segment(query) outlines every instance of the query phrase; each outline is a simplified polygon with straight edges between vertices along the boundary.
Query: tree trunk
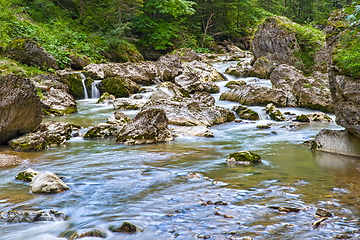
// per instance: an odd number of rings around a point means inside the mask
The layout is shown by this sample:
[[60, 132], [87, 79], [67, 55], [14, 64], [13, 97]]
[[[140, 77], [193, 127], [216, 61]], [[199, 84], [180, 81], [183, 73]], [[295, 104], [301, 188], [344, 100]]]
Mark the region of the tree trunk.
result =
[[214, 14], [215, 13], [212, 13], [208, 20], [205, 28], [204, 33], [202, 44], [202, 48], [204, 47], [204, 43], [205, 41], [208, 28], [211, 27], [210, 23], [211, 25], [211, 20]]

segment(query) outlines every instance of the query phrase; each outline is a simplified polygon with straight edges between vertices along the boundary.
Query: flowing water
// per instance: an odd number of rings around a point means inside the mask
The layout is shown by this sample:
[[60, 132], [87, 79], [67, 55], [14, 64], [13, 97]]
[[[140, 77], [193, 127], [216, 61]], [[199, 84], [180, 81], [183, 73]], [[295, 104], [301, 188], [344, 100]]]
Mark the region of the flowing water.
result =
[[84, 91], [84, 98], [87, 99], [88, 99], [88, 95], [85, 82], [86, 78], [84, 74], [82, 73], [80, 73], [80, 75], [82, 79], [82, 83]]
[[[359, 227], [359, 200], [360, 186], [359, 159], [312, 151], [303, 142], [312, 138], [323, 128], [342, 129], [334, 123], [309, 123], [294, 127], [288, 122], [274, 124], [271, 129], [260, 130], [255, 127], [260, 124], [274, 123], [263, 114], [262, 120], [254, 122], [235, 122], [213, 126], [214, 138], [205, 138], [182, 136], [169, 143], [134, 146], [115, 144], [114, 139], [96, 140], [85, 140], [79, 137], [71, 138], [64, 147], [53, 148], [40, 153], [24, 153], [24, 157], [30, 159], [27, 163], [13, 167], [2, 168], [0, 175], [0, 211], [19, 210], [42, 210], [53, 209], [65, 212], [71, 217], [66, 221], [0, 225], [0, 239], [56, 239], [61, 232], [69, 229], [81, 232], [96, 228], [107, 231], [107, 239], [197, 239], [201, 238], [220, 239], [241, 239], [246, 236], [255, 239], [331, 239], [335, 237], [345, 237], [360, 238]], [[38, 171], [51, 171], [63, 177], [71, 190], [58, 194], [50, 195], [29, 193], [28, 183], [13, 180], [17, 173], [30, 167]], [[78, 114], [45, 120], [68, 121], [82, 125], [85, 129], [104, 121], [114, 112], [112, 106], [95, 104], [96, 99], [78, 100]], [[229, 166], [224, 162], [229, 154], [241, 150], [249, 150], [259, 153], [263, 159], [263, 164], [251, 166]], [[125, 221], [131, 222], [143, 230], [135, 235], [114, 234], [105, 230], [111, 225], [120, 225]], [[318, 207], [329, 211], [334, 215], [314, 230], [311, 225], [318, 219], [314, 216]], [[295, 207], [304, 209], [296, 213], [286, 213], [268, 208], [270, 206]], [[283, 108], [282, 112], [306, 113], [314, 111], [294, 108]], [[254, 78], [247, 78], [249, 84], [271, 85], [269, 80], [254, 81]], [[217, 100], [217, 105], [230, 108], [237, 103]], [[213, 65], [222, 72], [232, 63], [217, 63]], [[228, 205], [204, 204], [209, 201], [213, 202], [222, 201]], [[130, 116], [135, 116], [138, 111], [123, 111]], [[250, 107], [260, 113], [264, 107]], [[222, 92], [226, 82], [219, 82]], [[218, 100], [220, 94], [213, 94]], [[5, 146], [0, 150], [9, 150]], [[228, 80], [235, 80], [230, 75]]]

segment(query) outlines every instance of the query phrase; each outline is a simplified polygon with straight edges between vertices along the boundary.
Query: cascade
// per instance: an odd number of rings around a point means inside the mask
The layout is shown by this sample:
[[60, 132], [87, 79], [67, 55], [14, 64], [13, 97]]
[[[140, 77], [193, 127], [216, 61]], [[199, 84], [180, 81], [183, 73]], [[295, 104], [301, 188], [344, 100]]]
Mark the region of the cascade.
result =
[[92, 85], [92, 98], [100, 98], [100, 94], [99, 87], [98, 87], [101, 81], [102, 80], [97, 80], [93, 82]]
[[80, 73], [81, 79], [82, 77], [82, 82], [84, 90], [84, 98], [87, 99], [88, 99], [88, 95], [85, 83], [86, 78], [84, 74], [82, 73]]

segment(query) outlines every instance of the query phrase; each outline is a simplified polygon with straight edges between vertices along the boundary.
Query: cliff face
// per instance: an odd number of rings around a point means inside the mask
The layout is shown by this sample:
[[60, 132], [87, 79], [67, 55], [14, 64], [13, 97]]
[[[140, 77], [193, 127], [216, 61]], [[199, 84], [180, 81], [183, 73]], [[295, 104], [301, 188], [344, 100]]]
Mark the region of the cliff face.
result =
[[329, 83], [334, 105], [334, 110], [336, 117], [336, 123], [346, 128], [350, 132], [360, 138], [360, 79], [353, 76], [347, 71], [339, 67], [335, 57], [338, 50], [341, 46], [340, 45], [341, 38], [348, 30], [348, 24], [344, 19], [344, 13], [340, 10], [336, 10], [330, 17], [327, 23], [326, 31], [327, 35], [326, 42], [330, 57], [328, 64]]

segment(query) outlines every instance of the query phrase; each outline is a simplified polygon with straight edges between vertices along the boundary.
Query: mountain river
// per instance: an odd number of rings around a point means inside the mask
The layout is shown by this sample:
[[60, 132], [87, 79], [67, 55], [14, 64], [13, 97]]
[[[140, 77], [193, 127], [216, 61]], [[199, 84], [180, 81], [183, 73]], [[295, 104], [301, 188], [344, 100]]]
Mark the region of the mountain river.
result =
[[[0, 211], [21, 210], [58, 210], [66, 213], [70, 218], [66, 221], [8, 224], [0, 224], [0, 239], [12, 240], [39, 239], [64, 239], [57, 236], [66, 230], [74, 230], [80, 233], [96, 228], [106, 231], [108, 239], [244, 239], [307, 239], [360, 238], [359, 223], [360, 159], [313, 151], [302, 142], [312, 139], [323, 128], [342, 129], [334, 123], [305, 123], [295, 127], [292, 122], [278, 122], [269, 129], [256, 129], [257, 125], [275, 122], [267, 118], [261, 106], [249, 107], [261, 114], [261, 120], [236, 122], [213, 126], [214, 139], [180, 135], [170, 143], [131, 146], [115, 143], [114, 139], [85, 140], [80, 137], [73, 137], [63, 146], [40, 152], [20, 153], [27, 161], [20, 165], [2, 168], [0, 172]], [[32, 194], [27, 183], [15, 180], [16, 174], [30, 167], [40, 172], [51, 171], [62, 177], [71, 190], [56, 194]], [[79, 113], [63, 117], [48, 118], [43, 121], [67, 121], [81, 125], [84, 131], [95, 125], [105, 121], [114, 112], [113, 105], [96, 104], [96, 99], [77, 100]], [[263, 163], [251, 166], [228, 166], [225, 162], [229, 154], [240, 150], [250, 150], [262, 155]], [[126, 220], [143, 230], [135, 235], [112, 233], [107, 230], [110, 225], [120, 226]], [[318, 219], [315, 214], [318, 207], [330, 211], [333, 215], [316, 228], [311, 227]], [[221, 94], [213, 94], [217, 105], [229, 108], [239, 103], [218, 100]], [[281, 112], [303, 113], [307, 114], [316, 111], [296, 108], [281, 108]], [[281, 212], [268, 206], [302, 208], [299, 212]], [[253, 78], [245, 78], [248, 84], [271, 85], [270, 80], [257, 80]], [[237, 62], [219, 62], [212, 65], [223, 73], [228, 66]], [[228, 205], [204, 204], [209, 201], [214, 202], [223, 201]], [[133, 117], [139, 111], [124, 111], [128, 116]], [[224, 86], [227, 82], [219, 82], [222, 91], [228, 90]], [[10, 147], [2, 146], [0, 151], [9, 151]], [[239, 80], [227, 74], [228, 80]], [[98, 239], [90, 237], [81, 239]]]

